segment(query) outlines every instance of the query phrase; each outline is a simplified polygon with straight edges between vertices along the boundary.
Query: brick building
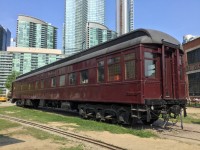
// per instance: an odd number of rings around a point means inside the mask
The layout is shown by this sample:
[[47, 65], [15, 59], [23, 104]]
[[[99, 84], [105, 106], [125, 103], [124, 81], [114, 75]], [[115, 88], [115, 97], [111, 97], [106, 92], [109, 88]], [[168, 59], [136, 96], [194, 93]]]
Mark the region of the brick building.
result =
[[190, 98], [193, 99], [197, 98], [200, 99], [200, 37], [197, 38], [192, 40], [187, 42], [188, 43], [183, 44], [183, 48], [186, 54], [186, 70], [188, 86], [188, 93]]

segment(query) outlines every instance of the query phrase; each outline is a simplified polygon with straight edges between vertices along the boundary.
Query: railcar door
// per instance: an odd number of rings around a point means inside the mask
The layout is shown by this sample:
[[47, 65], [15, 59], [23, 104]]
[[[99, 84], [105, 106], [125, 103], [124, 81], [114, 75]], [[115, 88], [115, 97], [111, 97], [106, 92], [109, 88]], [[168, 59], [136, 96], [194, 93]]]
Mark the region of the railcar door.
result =
[[149, 49], [150, 48], [145, 48], [144, 55], [144, 99], [160, 99], [161, 95], [162, 97], [161, 80], [161, 52], [160, 54], [157, 50]]
[[174, 88], [175, 88], [173, 83], [174, 79], [174, 69], [175, 65], [173, 51], [165, 51], [164, 63], [163, 84], [164, 84], [163, 87], [164, 88], [163, 91], [163, 98], [166, 99], [173, 99], [175, 95], [174, 94]]
[[162, 48], [162, 79], [163, 77], [162, 84], [162, 98], [165, 99], [176, 99], [185, 98], [185, 89], [184, 72], [183, 67], [184, 69], [183, 62], [183, 57], [182, 59], [183, 52], [182, 55], [180, 49], [176, 46], [172, 47], [174, 46], [163, 45]]

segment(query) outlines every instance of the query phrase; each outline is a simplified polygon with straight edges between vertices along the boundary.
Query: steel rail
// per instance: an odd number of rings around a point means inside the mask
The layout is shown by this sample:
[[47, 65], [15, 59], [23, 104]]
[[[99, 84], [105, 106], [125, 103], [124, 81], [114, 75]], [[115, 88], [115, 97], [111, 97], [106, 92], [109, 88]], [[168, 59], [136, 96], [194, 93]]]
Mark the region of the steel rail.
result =
[[80, 135], [69, 132], [59, 129], [51, 127], [44, 125], [38, 123], [32, 122], [25, 120], [14, 117], [7, 116], [5, 115], [1, 115], [0, 113], [0, 117], [4, 119], [12, 121], [23, 124], [24, 125], [28, 125], [32, 127], [37, 127], [38, 129], [42, 129], [46, 131], [50, 131], [54, 133], [55, 133], [69, 137], [83, 141], [94, 144], [95, 145], [102, 146], [100, 147], [106, 148], [110, 150], [127, 150], [124, 148], [122, 148], [108, 143], [97, 140], [90, 138]]

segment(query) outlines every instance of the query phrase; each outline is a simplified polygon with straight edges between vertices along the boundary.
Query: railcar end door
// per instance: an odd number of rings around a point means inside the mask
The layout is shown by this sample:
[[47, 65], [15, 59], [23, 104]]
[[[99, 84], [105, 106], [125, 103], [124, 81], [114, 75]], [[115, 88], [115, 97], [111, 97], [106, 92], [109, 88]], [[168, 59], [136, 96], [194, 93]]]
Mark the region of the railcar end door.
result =
[[174, 83], [173, 85], [174, 81], [174, 59], [173, 52], [171, 51], [165, 51], [165, 58], [164, 63], [165, 67], [164, 72], [165, 80], [163, 80], [164, 88], [163, 93], [164, 91], [163, 95], [164, 97], [162, 98], [166, 99], [170, 99], [174, 98]]

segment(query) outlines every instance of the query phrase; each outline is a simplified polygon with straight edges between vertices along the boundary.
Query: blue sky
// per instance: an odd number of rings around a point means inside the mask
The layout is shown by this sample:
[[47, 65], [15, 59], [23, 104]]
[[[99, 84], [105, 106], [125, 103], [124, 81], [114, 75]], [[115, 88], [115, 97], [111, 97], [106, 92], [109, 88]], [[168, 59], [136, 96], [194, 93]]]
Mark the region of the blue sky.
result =
[[[135, 0], [134, 13], [134, 25], [135, 29], [142, 28], [146, 28], [159, 30], [167, 33], [175, 37], [181, 42], [183, 35], [189, 34], [196, 35], [200, 35], [200, 16], [199, 18], [200, 10], [200, 0]], [[0, 0], [0, 24], [7, 28], [11, 31], [13, 37], [15, 37], [16, 33], [17, 15], [22, 14], [32, 16], [50, 23], [58, 28], [58, 48], [61, 49], [62, 41], [62, 25], [64, 21], [64, 0]], [[106, 24], [110, 29], [115, 30], [115, 0], [106, 0]]]

